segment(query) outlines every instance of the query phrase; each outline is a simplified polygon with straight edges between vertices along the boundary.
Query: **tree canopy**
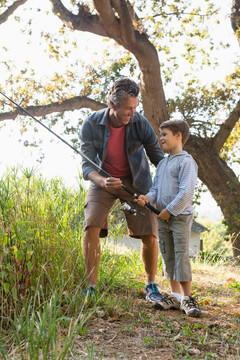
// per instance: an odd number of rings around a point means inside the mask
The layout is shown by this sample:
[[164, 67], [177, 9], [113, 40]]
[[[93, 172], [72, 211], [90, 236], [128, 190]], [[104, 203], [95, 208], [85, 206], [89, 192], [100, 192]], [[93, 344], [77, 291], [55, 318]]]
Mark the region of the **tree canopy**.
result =
[[[224, 6], [216, 1], [178, 1], [108, 0], [104, 2], [97, 0], [81, 2], [75, 1], [45, 0], [37, 4], [31, 0], [12, 1], [1, 1], [0, 24], [1, 28], [14, 21], [18, 24], [19, 33], [15, 34], [16, 40], [14, 44], [18, 50], [16, 58], [11, 58], [7, 40], [1, 39], [3, 58], [1, 65], [2, 76], [0, 88], [35, 116], [39, 116], [52, 125], [62, 123], [65, 133], [69, 133], [73, 142], [78, 145], [78, 132], [82, 122], [89, 110], [97, 110], [106, 106], [106, 90], [115, 78], [121, 76], [130, 76], [140, 82], [141, 90], [141, 110], [149, 120], [157, 135], [160, 122], [176, 117], [184, 119], [191, 126], [191, 136], [186, 145], [186, 150], [192, 154], [199, 166], [199, 177], [209, 190], [221, 209], [233, 241], [233, 252], [235, 256], [240, 255], [240, 185], [238, 176], [234, 171], [234, 164], [239, 162], [239, 157], [240, 78], [239, 57], [231, 44], [239, 40], [239, 0], [234, 1]], [[24, 115], [2, 97], [0, 120], [5, 121]], [[24, 50], [32, 43], [38, 46], [38, 50], [46, 56], [47, 69], [42, 62], [33, 63], [34, 53], [28, 54], [28, 58], [24, 60]], [[224, 62], [229, 70], [223, 77], [218, 70]], [[231, 40], [225, 36], [225, 28], [232, 26]], [[89, 44], [84, 44], [84, 36], [89, 38]], [[74, 122], [69, 112], [76, 114]], [[23, 126], [28, 126], [26, 119]]]

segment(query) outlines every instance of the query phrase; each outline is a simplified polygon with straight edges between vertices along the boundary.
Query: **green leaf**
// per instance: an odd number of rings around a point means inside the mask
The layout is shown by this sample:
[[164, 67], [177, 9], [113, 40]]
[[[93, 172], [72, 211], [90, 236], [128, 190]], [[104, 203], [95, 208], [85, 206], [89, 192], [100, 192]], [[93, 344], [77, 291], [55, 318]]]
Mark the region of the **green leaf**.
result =
[[4, 283], [4, 290], [7, 294], [8, 293], [10, 286], [10, 284], [8, 283]]
[[24, 255], [24, 251], [22, 250], [17, 250], [16, 255], [17, 260], [20, 261], [23, 259]]

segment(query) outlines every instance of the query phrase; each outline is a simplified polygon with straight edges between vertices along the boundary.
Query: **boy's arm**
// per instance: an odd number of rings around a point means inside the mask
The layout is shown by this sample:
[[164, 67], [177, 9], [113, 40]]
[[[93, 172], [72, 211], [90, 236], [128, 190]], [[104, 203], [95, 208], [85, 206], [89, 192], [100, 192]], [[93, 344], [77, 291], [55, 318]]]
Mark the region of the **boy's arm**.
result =
[[197, 165], [193, 158], [189, 156], [183, 162], [180, 169], [179, 174], [179, 190], [177, 195], [166, 208], [172, 215], [176, 216], [182, 213], [187, 207], [191, 205], [192, 199], [194, 195], [194, 192], [197, 179]]
[[166, 209], [168, 208], [166, 208], [162, 210], [159, 215], [156, 216], [162, 221], [164, 221], [168, 222], [171, 215], [171, 213]]

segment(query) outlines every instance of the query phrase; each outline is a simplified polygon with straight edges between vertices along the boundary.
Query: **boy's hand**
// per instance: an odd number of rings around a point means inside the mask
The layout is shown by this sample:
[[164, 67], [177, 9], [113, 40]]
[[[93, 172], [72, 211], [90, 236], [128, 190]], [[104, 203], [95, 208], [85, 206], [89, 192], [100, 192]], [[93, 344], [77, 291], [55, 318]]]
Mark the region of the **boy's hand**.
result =
[[134, 201], [137, 202], [138, 205], [144, 207], [146, 203], [149, 203], [149, 197], [145, 195], [140, 195], [137, 200], [136, 198]]
[[157, 217], [162, 221], [164, 221], [168, 222], [171, 215], [171, 214], [166, 208], [164, 209], [163, 209]]

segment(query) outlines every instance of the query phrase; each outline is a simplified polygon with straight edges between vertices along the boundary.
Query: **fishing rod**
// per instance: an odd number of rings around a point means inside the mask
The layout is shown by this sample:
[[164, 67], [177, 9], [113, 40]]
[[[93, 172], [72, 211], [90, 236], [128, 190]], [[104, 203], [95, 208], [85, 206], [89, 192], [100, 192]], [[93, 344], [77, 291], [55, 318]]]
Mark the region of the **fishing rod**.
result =
[[[48, 127], [26, 110], [2, 92], [0, 90], [0, 94], [4, 96], [6, 98], [23, 112], [25, 113], [33, 119], [51, 133], [68, 146], [74, 151], [81, 156], [97, 169], [98, 171], [102, 172], [105, 176], [109, 177], [113, 177], [111, 175], [99, 166], [84, 154], [80, 151], [78, 150], [60, 136]], [[131, 195], [134, 199], [138, 199], [138, 195], [130, 189], [124, 185], [122, 185], [122, 188]], [[159, 211], [149, 203], [146, 203], [145, 206], [146, 207], [153, 212], [158, 215]], [[130, 211], [132, 210], [127, 210], [127, 206], [125, 210], [122, 211]]]

